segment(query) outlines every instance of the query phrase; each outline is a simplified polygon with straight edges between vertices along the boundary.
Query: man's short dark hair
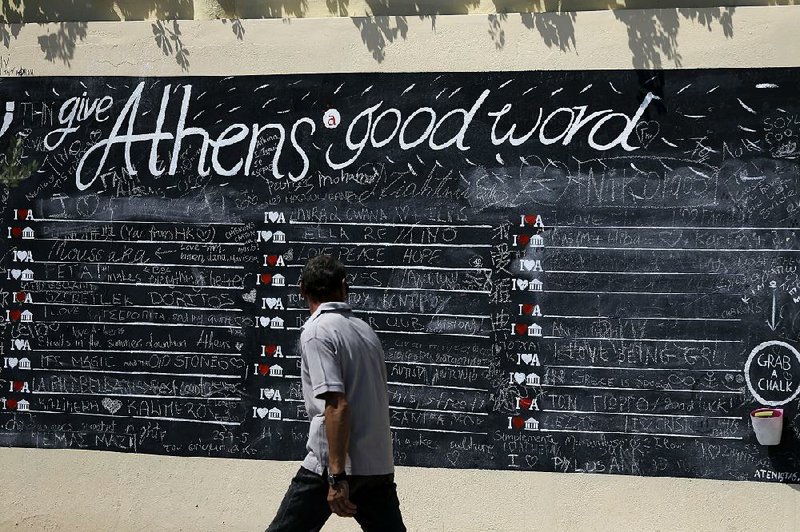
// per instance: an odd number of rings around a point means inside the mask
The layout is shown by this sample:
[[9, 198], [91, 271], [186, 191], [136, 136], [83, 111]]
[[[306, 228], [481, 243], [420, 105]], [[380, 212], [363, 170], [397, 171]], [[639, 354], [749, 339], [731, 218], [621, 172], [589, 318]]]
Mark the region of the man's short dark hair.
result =
[[342, 286], [342, 283], [345, 278], [345, 269], [343, 264], [339, 260], [332, 256], [328, 255], [319, 255], [309, 260], [303, 269], [301, 276], [301, 281], [304, 294], [317, 302], [323, 302], [330, 301], [337, 297]]

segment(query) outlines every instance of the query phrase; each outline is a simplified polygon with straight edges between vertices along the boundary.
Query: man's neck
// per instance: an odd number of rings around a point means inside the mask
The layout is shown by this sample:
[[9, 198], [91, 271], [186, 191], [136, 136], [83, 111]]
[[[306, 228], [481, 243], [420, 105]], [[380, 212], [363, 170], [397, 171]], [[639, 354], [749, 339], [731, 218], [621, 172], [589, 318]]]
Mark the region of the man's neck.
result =
[[345, 301], [339, 300], [332, 300], [330, 301], [326, 301], [322, 302], [316, 301], [308, 301], [309, 313], [314, 314], [322, 304], [327, 303], [342, 303]]

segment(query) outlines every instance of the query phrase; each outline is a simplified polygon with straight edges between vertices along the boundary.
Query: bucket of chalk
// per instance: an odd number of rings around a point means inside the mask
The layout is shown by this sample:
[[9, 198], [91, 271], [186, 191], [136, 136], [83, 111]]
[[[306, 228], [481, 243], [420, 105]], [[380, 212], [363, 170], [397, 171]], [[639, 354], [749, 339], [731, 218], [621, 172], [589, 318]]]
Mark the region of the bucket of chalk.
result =
[[769, 408], [759, 408], [750, 413], [751, 422], [758, 442], [762, 445], [777, 445], [780, 443], [783, 426], [783, 409]]

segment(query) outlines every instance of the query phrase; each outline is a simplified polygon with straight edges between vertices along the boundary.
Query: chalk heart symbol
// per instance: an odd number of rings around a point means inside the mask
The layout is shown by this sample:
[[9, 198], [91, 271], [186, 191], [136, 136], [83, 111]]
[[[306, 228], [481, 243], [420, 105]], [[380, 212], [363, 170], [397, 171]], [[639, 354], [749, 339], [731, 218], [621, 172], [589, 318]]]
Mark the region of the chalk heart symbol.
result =
[[514, 377], [515, 381], [519, 384], [521, 384], [525, 382], [526, 376], [526, 374], [522, 372], [515, 372]]
[[519, 323], [515, 325], [515, 330], [518, 336], [523, 336], [527, 334], [527, 325], [523, 323]]
[[525, 409], [527, 410], [531, 408], [532, 402], [533, 402], [531, 398], [520, 398], [519, 403], [521, 409]]
[[25, 250], [21, 250], [23, 251], [18, 251], [14, 252], [16, 253], [17, 260], [23, 261], [27, 260], [29, 255], [29, 251]]
[[535, 215], [525, 215], [524, 220], [527, 225], [532, 225], [535, 223], [536, 217]]
[[22, 381], [13, 381], [13, 389], [18, 392], [22, 390], [24, 386], [25, 383]]
[[269, 371], [269, 365], [265, 364], [259, 364], [258, 368], [258, 372], [262, 375], [266, 375]]
[[21, 311], [17, 310], [13, 310], [9, 313], [12, 321], [19, 321], [21, 316]]
[[270, 222], [275, 223], [280, 219], [280, 214], [281, 213], [272, 211], [268, 214], [268, 218]]
[[522, 234], [518, 236], [518, 240], [519, 244], [523, 246], [527, 246], [530, 240], [530, 235]]
[[13, 399], [8, 399], [6, 403], [6, 407], [10, 410], [12, 410], [16, 409], [17, 404], [17, 400]]
[[12, 367], [12, 369], [16, 367], [18, 363], [18, 359], [16, 358], [9, 358], [8, 360], [8, 364], [11, 369]]
[[107, 397], [101, 401], [102, 406], [112, 415], [119, 411], [122, 406], [122, 402], [118, 399], [114, 399]]
[[457, 464], [460, 455], [459, 451], [455, 450], [451, 452], [446, 454], [446, 457], [449, 463], [454, 466]]
[[269, 400], [270, 400], [274, 397], [275, 393], [275, 391], [274, 389], [270, 389], [265, 393], [265, 397]]
[[524, 424], [524, 422], [523, 418], [519, 416], [516, 416], [512, 418], [512, 423], [513, 427], [517, 429], [521, 429]]
[[22, 228], [18, 227], [15, 227], [11, 230], [13, 238], [17, 238], [21, 237], [22, 233]]
[[278, 299], [280, 298], [267, 298], [267, 305], [269, 309], [271, 309], [275, 308], [280, 300]]
[[206, 229], [198, 229], [197, 234], [199, 241], [204, 242], [210, 242], [213, 237], [213, 229], [210, 228]]
[[517, 279], [516, 284], [517, 282], [517, 285], [520, 290], [524, 290], [528, 288], [529, 284], [529, 281], [525, 279]]
[[275, 354], [277, 347], [276, 349], [276, 345], [267, 345], [265, 349], [266, 352], [268, 356], [272, 356]]
[[19, 279], [21, 276], [21, 270], [17, 269], [12, 269], [11, 272], [12, 277], [15, 279]]
[[646, 148], [659, 133], [660, 131], [660, 124], [656, 121], [643, 121], [638, 123], [635, 129], [636, 134], [642, 147]]
[[525, 303], [527, 304], [523, 304], [522, 308], [523, 314], [529, 315], [532, 314], [532, 313], [534, 309], [534, 305], [529, 303]]
[[257, 408], [257, 413], [259, 417], [263, 419], [264, 418], [267, 416], [268, 412], [268, 408], [262, 407], [261, 408]]
[[259, 317], [259, 322], [262, 327], [266, 327], [269, 326], [270, 323], [270, 319], [267, 317], [265, 317], [261, 316], [263, 317]]
[[272, 275], [270, 274], [261, 274], [260, 279], [261, 277], [261, 282], [266, 285], [270, 284], [272, 279]]
[[257, 293], [255, 289], [252, 289], [252, 290], [246, 293], [241, 296], [244, 301], [250, 303], [254, 303]]
[[532, 353], [526, 353], [521, 355], [521, 359], [524, 363], [529, 364], [533, 361], [533, 357]]
[[275, 266], [278, 260], [278, 255], [269, 255], [267, 261], [270, 266]]
[[[273, 235], [273, 232], [271, 231], [266, 231], [264, 234], [264, 240], [267, 241], [271, 240]], [[272, 214], [269, 214], [270, 218], [272, 217]]]
[[18, 292], [16, 296], [16, 300], [21, 303], [24, 302], [27, 294], [24, 292]]
[[24, 220], [28, 217], [29, 211], [28, 209], [18, 209], [18, 218], [22, 220]]
[[522, 270], [525, 271], [532, 271], [535, 265], [535, 261], [533, 260], [522, 260], [521, 262]]

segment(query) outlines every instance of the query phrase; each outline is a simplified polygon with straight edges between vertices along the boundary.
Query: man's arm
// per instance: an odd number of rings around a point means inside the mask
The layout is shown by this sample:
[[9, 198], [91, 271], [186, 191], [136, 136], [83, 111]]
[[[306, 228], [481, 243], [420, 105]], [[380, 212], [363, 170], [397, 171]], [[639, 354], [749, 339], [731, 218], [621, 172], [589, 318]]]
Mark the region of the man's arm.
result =
[[[349, 406], [344, 393], [337, 392], [328, 392], [323, 395], [326, 403], [324, 416], [324, 420], [329, 452], [329, 474], [338, 474], [345, 471], [346, 458], [349, 447], [350, 427], [350, 415]], [[328, 502], [333, 512], [342, 517], [350, 517], [356, 513], [356, 507], [349, 499], [349, 485], [346, 480], [329, 487]]]

